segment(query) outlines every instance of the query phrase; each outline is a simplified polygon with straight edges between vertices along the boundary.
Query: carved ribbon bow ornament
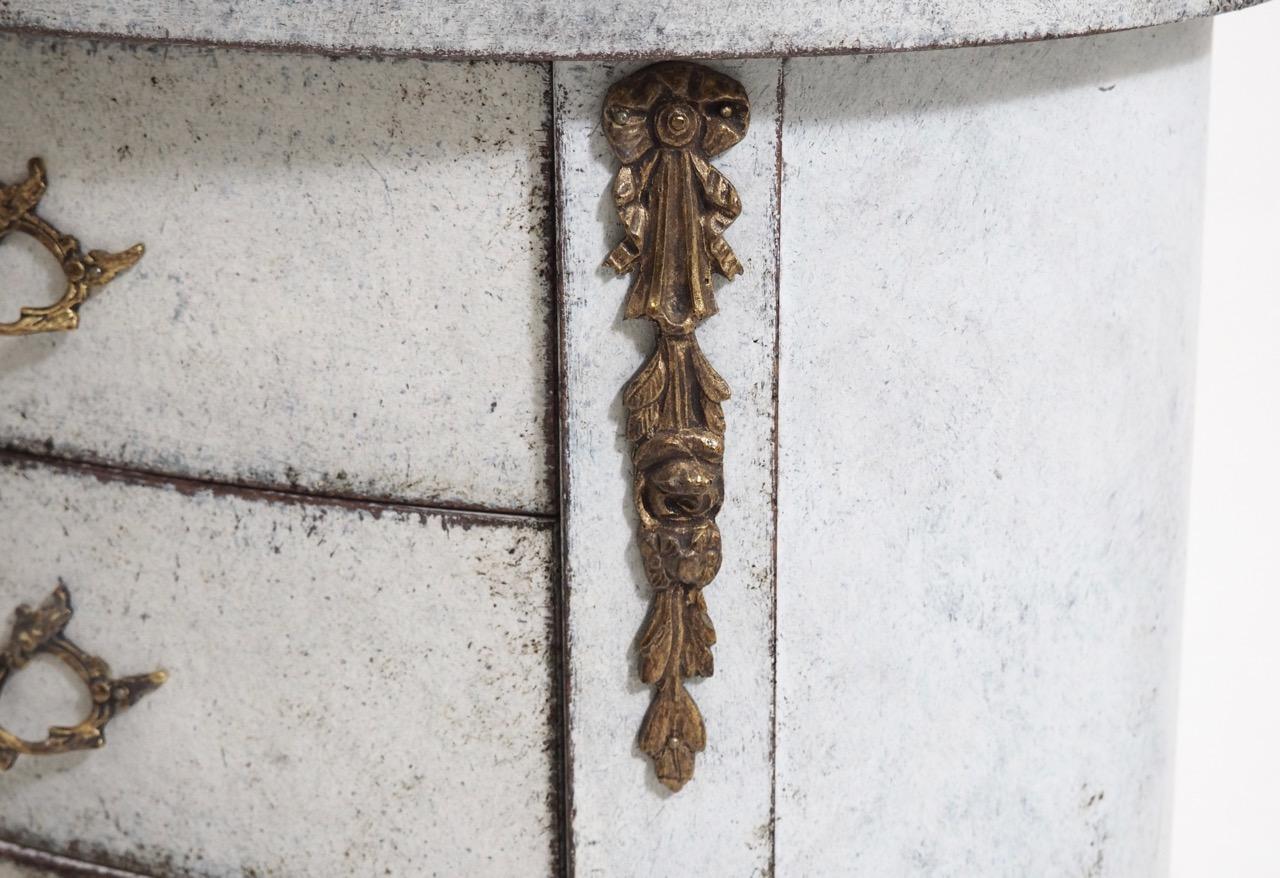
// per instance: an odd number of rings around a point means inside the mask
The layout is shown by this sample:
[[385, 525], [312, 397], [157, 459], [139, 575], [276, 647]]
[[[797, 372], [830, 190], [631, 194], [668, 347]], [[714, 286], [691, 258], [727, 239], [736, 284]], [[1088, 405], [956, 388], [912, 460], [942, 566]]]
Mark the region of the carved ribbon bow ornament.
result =
[[650, 318], [658, 327], [657, 349], [624, 391], [629, 440], [633, 442], [634, 498], [639, 521], [638, 539], [648, 582], [654, 591], [652, 610], [639, 638], [640, 679], [655, 686], [653, 700], [640, 728], [639, 745], [654, 760], [657, 776], [669, 789], [678, 790], [693, 776], [694, 754], [705, 748], [706, 732], [701, 713], [684, 685], [688, 676], [712, 676], [715, 635], [702, 590], [717, 574], [721, 561], [721, 537], [715, 519], [723, 498], [724, 419], [721, 404], [731, 392], [700, 351], [694, 330], [717, 310], [712, 285], [713, 272], [732, 279], [742, 268], [722, 234], [742, 210], [736, 190], [708, 161], [743, 139], [749, 122], [749, 103], [743, 86], [728, 77], [694, 63], [670, 62], [650, 66], [612, 85], [602, 110], [604, 132], [622, 166], [615, 179], [614, 198], [627, 235], [605, 261], [620, 274], [636, 273], [626, 300], [626, 318]]

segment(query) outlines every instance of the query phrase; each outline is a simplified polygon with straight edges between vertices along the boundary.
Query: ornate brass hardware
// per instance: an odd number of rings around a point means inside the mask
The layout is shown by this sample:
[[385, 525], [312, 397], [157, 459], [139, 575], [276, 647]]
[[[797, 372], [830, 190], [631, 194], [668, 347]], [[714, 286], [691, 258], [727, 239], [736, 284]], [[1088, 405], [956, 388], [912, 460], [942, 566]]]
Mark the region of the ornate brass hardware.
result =
[[657, 777], [676, 792], [693, 776], [695, 754], [705, 748], [706, 732], [701, 713], [684, 685], [688, 676], [712, 676], [715, 635], [702, 592], [720, 570], [722, 541], [715, 519], [723, 498], [724, 418], [720, 404], [730, 396], [729, 387], [703, 356], [694, 333], [699, 324], [717, 311], [712, 285], [713, 271], [730, 280], [743, 269], [722, 234], [742, 210], [735, 188], [708, 161], [743, 139], [749, 123], [748, 95], [736, 80], [694, 63], [670, 62], [648, 66], [611, 86], [602, 109], [604, 133], [622, 166], [615, 178], [614, 199], [627, 235], [605, 261], [620, 274], [637, 273], [626, 298], [625, 317], [651, 319], [659, 329], [655, 352], [624, 390], [629, 439], [633, 442], [634, 500], [639, 520], [638, 542], [654, 600], [638, 644], [641, 680], [656, 687], [639, 734], [639, 746], [654, 760]]
[[63, 234], [33, 212], [47, 189], [45, 166], [39, 158], [29, 160], [29, 179], [12, 186], [0, 186], [0, 242], [13, 231], [22, 232], [35, 238], [58, 260], [67, 281], [66, 291], [59, 301], [47, 307], [22, 307], [18, 321], [0, 324], [0, 336], [26, 335], [44, 332], [75, 330], [79, 323], [78, 310], [96, 288], [103, 286], [137, 262], [145, 251], [141, 243], [117, 254], [95, 249], [84, 255], [76, 238]]
[[0, 728], [0, 772], [9, 769], [20, 755], [49, 755], [103, 747], [105, 743], [104, 730], [109, 721], [168, 680], [165, 671], [113, 679], [107, 662], [85, 652], [66, 637], [64, 631], [72, 615], [69, 590], [61, 583], [46, 601], [36, 610], [24, 605], [17, 608], [11, 639], [0, 655], [0, 694], [11, 675], [25, 666], [36, 653], [46, 652], [59, 658], [79, 676], [88, 689], [92, 706], [86, 718], [73, 727], [51, 727], [47, 739], [39, 742], [28, 742]]

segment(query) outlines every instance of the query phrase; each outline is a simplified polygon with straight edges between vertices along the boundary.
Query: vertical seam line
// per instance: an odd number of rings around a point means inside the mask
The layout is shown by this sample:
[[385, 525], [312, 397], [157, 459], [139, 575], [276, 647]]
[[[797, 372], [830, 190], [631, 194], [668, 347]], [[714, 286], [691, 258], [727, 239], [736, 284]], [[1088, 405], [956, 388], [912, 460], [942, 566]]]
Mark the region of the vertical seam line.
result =
[[773, 415], [771, 478], [773, 522], [771, 616], [770, 653], [772, 660], [772, 692], [770, 742], [771, 760], [769, 877], [776, 874], [777, 851], [778, 715], [778, 553], [780, 422], [780, 365], [782, 250], [781, 243], [783, 208], [783, 137], [787, 59], [779, 61], [776, 96], [774, 210], [774, 324], [772, 393]]

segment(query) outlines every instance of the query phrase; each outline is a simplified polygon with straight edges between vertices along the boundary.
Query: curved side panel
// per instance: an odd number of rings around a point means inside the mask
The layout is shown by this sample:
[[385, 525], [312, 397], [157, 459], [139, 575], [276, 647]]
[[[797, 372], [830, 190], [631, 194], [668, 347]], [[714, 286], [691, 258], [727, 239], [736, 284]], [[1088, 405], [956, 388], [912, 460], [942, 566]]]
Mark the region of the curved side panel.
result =
[[784, 114], [779, 407], [777, 867], [778, 875], [1161, 875], [1166, 869], [1177, 645], [1184, 555], [1210, 27], [1197, 25], [1024, 47], [788, 62]]

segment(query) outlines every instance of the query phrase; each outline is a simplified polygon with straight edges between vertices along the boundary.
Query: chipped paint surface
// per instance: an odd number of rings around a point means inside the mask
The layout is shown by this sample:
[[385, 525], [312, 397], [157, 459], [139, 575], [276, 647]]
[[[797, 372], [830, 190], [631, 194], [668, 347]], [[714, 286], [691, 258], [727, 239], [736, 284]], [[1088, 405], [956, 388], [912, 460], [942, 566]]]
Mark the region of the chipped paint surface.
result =
[[45, 868], [24, 863], [0, 861], [0, 878], [59, 878], [56, 873]]
[[21, 863], [0, 861], [0, 878], [60, 878], [57, 873], [42, 867]]
[[[8, 463], [0, 467], [0, 602], [6, 616], [17, 603], [39, 601], [61, 576], [75, 600], [74, 637], [110, 658], [114, 669], [166, 667], [172, 677], [163, 689], [111, 725], [106, 750], [20, 762], [0, 780], [0, 836], [28, 845], [145, 872], [189, 876], [376, 874], [475, 875], [547, 874], [553, 868], [555, 837], [550, 649], [553, 531], [544, 523], [477, 516], [473, 522], [393, 509], [376, 518], [361, 509], [269, 502], [101, 480], [71, 469]], [[30, 698], [0, 703], [0, 720], [39, 709], [39, 693], [26, 689]]]
[[[555, 506], [549, 430], [550, 307], [545, 153], [549, 115], [549, 73], [544, 65], [492, 63], [450, 64], [268, 55], [177, 47], [145, 48], [0, 36], [0, 118], [22, 122], [0, 125], [0, 181], [20, 180], [28, 156], [44, 156], [52, 184], [43, 204], [51, 219], [83, 239], [107, 247], [144, 241], [148, 253], [128, 275], [84, 306], [76, 333], [7, 340], [0, 353], [0, 444], [181, 475], [326, 493], [548, 513]], [[44, 296], [53, 265], [8, 253], [23, 244], [15, 239], [0, 251], [7, 272], [0, 305], [15, 314], [24, 290]]]
[[0, 840], [0, 878], [146, 878], [132, 872], [127, 872], [15, 845]]
[[[696, 780], [675, 797], [658, 788], [633, 736], [648, 699], [636, 676], [633, 643], [648, 603], [633, 536], [620, 390], [649, 350], [648, 327], [620, 321], [626, 282], [597, 267], [617, 235], [608, 190], [614, 167], [596, 123], [605, 86], [638, 64], [556, 64], [563, 303], [566, 504], [574, 838], [577, 875], [805, 874], [1086, 875], [1126, 877], [1164, 868], [1188, 433], [1208, 25], [1033, 46], [880, 57], [719, 63], [752, 92], [749, 138], [718, 162], [745, 204], [728, 237], [746, 265], [700, 336], [729, 383], [723, 571], [707, 594], [717, 627], [716, 675], [695, 687], [711, 733]], [[30, 153], [49, 161], [51, 214], [90, 241], [148, 242], [145, 262], [85, 309], [80, 333], [9, 343], [0, 352], [0, 441], [23, 448], [189, 475], [336, 494], [551, 512], [554, 488], [547, 461], [546, 68], [532, 65], [380, 62], [0, 38], [0, 109], [31, 124], [0, 127], [8, 180]], [[557, 870], [551, 627], [555, 550], [551, 524], [184, 486], [26, 460], [0, 468], [0, 614], [67, 579], [76, 596], [75, 634], [123, 669], [167, 666], [170, 684], [114, 724], [105, 752], [22, 762], [0, 781], [0, 836], [164, 875], [400, 874], [537, 875]], [[683, 32], [677, 22], [663, 44], [749, 51], [750, 32]], [[773, 455], [779, 454], [777, 680], [773, 679]], [[330, 13], [313, 3], [290, 30], [239, 39], [297, 44]], [[1180, 17], [1192, 5], [1110, 3], [1104, 15]], [[1040, 28], [1075, 9], [1027, 2], [982, 14], [1024, 13]], [[345, 34], [373, 46], [369, 29], [423, 52], [412, 27], [381, 31], [366, 18]], [[511, 46], [544, 19], [474, 22]], [[42, 391], [39, 378], [75, 373], [82, 390]], [[240, 8], [219, 27], [251, 29], [260, 11]], [[781, 229], [775, 191], [779, 145], [786, 164]], [[777, 140], [779, 70], [785, 70], [784, 138]], [[782, 246], [780, 329], [775, 300], [777, 234]], [[783, 351], [774, 403], [775, 329]], [[282, 29], [303, 6], [278, 6]], [[125, 27], [146, 36], [146, 14]]]
[[1262, 0], [1006, 0], [996, 3], [979, 0], [926, 0], [910, 3], [876, 0], [759, 0], [730, 4], [713, 0], [530, 0], [517, 4], [486, 0], [453, 0], [447, 3], [406, 3], [395, 0], [323, 0], [256, 3], [216, 0], [194, 4], [183, 0], [13, 0], [0, 5], [0, 26], [108, 36], [300, 48], [310, 50], [478, 57], [580, 58], [586, 56], [713, 57], [902, 50], [1041, 39], [1164, 24], [1249, 6]]
[[777, 872], [782, 875], [859, 875], [1004, 876], [1165, 875], [1190, 431], [1210, 26], [1206, 23], [1076, 41], [938, 53], [787, 61], [783, 194], [779, 467]]
[[726, 403], [725, 501], [718, 520], [723, 536], [723, 564], [705, 594], [717, 633], [714, 676], [689, 685], [707, 723], [708, 743], [694, 779], [675, 796], [659, 784], [635, 737], [650, 698], [637, 673], [633, 643], [648, 613], [649, 589], [636, 545], [622, 389], [653, 347], [648, 322], [622, 320], [628, 281], [601, 265], [619, 236], [610, 193], [616, 165], [598, 123], [606, 87], [638, 66], [566, 62], [555, 67], [563, 275], [564, 409], [567, 448], [566, 579], [569, 593], [570, 721], [573, 774], [575, 860], [578, 878], [643, 874], [659, 876], [767, 874], [771, 843], [773, 446], [773, 398], [778, 61], [715, 64], [747, 87], [752, 121], [745, 139], [715, 162], [741, 195], [743, 210], [725, 236], [744, 265], [744, 273], [717, 291], [720, 313], [698, 329], [702, 350], [734, 391]]

